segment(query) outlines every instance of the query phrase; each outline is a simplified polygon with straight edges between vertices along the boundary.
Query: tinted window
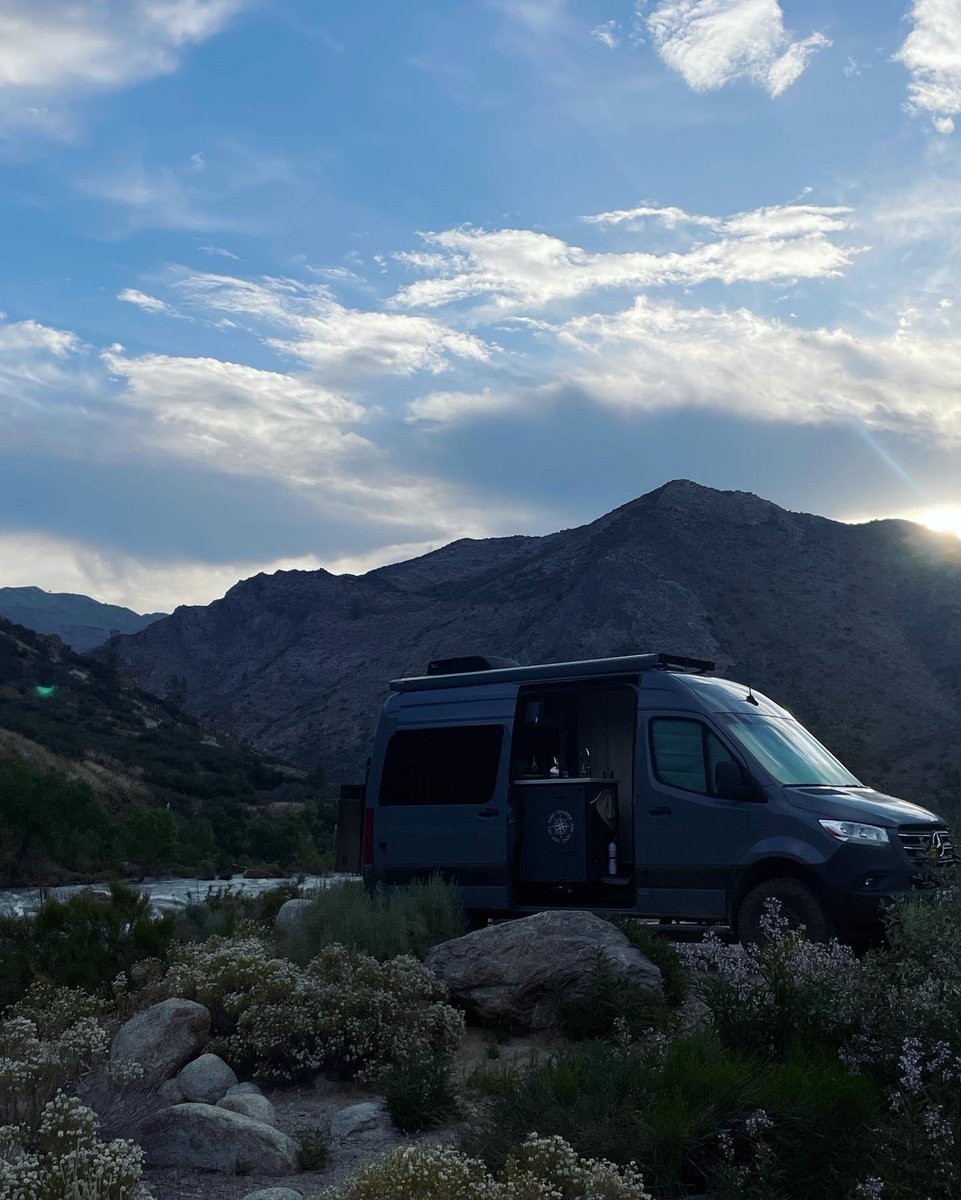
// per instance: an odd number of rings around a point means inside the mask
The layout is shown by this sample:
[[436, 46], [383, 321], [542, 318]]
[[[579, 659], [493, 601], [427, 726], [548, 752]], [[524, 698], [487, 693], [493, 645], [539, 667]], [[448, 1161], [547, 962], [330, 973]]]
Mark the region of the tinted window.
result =
[[715, 767], [719, 761], [736, 761], [720, 740], [700, 722], [688, 719], [657, 718], [651, 722], [651, 744], [654, 772], [657, 779], [664, 784], [705, 795], [714, 794], [713, 780]]
[[388, 745], [380, 791], [380, 804], [385, 805], [416, 805], [449, 804], [482, 806], [490, 802], [494, 794], [501, 754], [504, 727], [497, 725], [404, 730], [394, 734]]

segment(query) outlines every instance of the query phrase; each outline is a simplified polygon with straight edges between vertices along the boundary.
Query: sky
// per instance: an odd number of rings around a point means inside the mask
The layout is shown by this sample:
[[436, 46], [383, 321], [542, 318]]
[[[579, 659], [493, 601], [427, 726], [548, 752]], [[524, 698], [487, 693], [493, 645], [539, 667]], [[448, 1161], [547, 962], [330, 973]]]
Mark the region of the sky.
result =
[[82, 592], [146, 612], [211, 601], [244, 576], [288, 567], [360, 572], [465, 537], [544, 533], [583, 523], [674, 478], [755, 492], [786, 507], [852, 521], [903, 514], [961, 532], [961, 0], [326, 0], [0, 0], [0, 584]]

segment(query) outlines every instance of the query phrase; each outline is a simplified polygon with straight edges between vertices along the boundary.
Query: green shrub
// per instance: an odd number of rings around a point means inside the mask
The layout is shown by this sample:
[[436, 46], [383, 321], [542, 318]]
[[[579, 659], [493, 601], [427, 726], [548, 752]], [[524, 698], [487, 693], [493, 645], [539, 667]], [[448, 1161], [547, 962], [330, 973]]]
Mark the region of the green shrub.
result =
[[164, 958], [171, 944], [175, 930], [175, 918], [169, 915], [158, 918], [151, 915], [149, 900], [132, 888], [121, 884], [112, 884], [109, 896], [82, 892], [65, 901], [49, 900], [42, 905], [32, 923], [31, 967], [34, 975], [54, 983], [104, 993], [119, 973], [127, 973], [137, 961], [150, 957]]
[[465, 932], [464, 916], [458, 889], [436, 877], [429, 881], [370, 893], [361, 884], [347, 883], [330, 887], [318, 893], [313, 903], [302, 915], [298, 932], [290, 937], [286, 946], [287, 953], [297, 961], [306, 962], [325, 946], [336, 943], [382, 960], [404, 954], [413, 954], [421, 958], [435, 945], [459, 936]]
[[616, 916], [609, 918], [648, 959], [660, 969], [665, 999], [670, 1007], [680, 1007], [690, 992], [690, 974], [677, 949], [667, 938], [659, 935], [641, 921], [630, 917]]
[[149, 901], [127, 885], [114, 884], [109, 895], [82, 893], [63, 901], [52, 899], [43, 902], [35, 917], [0, 917], [0, 1014], [21, 999], [36, 979], [107, 996], [118, 974], [128, 974], [136, 962], [148, 957], [165, 957], [175, 935], [174, 917], [154, 918], [150, 913]]
[[[787, 1180], [784, 1196], [798, 1199], [839, 1197], [868, 1173], [873, 1126], [884, 1112], [879, 1093], [869, 1080], [854, 1078], [838, 1062], [797, 1060], [782, 1065], [724, 1047], [710, 1031], [697, 1031], [641, 1055], [625, 1054], [607, 1043], [586, 1043], [566, 1049], [546, 1061], [515, 1065], [483, 1064], [468, 1081], [485, 1099], [481, 1113], [465, 1128], [463, 1146], [495, 1167], [503, 1163], [531, 1130], [564, 1138], [581, 1155], [602, 1157], [623, 1165], [635, 1160], [659, 1193], [670, 1194], [674, 1189], [713, 1190], [730, 1167], [746, 1180], [757, 1171], [758, 1146], [767, 1146], [773, 1162]], [[733, 1149], [733, 1161], [725, 1157], [725, 1146]]]
[[252, 924], [272, 930], [278, 910], [286, 901], [299, 896], [299, 884], [285, 881], [254, 895], [228, 887], [210, 887], [202, 897], [191, 899], [177, 918], [177, 934], [182, 940], [201, 941], [213, 936], [233, 937], [244, 925]]
[[638, 1173], [633, 1168], [619, 1169], [609, 1162], [581, 1159], [561, 1138], [543, 1138], [531, 1134], [508, 1159], [498, 1179], [489, 1174], [483, 1162], [450, 1148], [431, 1146], [407, 1146], [362, 1169], [354, 1179], [323, 1194], [330, 1200], [651, 1200]]
[[577, 996], [559, 996], [556, 1003], [561, 1031], [571, 1040], [602, 1039], [625, 1034], [636, 1037], [653, 1030], [663, 1030], [668, 1023], [669, 1013], [667, 1002], [662, 993], [641, 987], [614, 972], [604, 954], [599, 951], [593, 975], [586, 990]]
[[459, 1110], [450, 1064], [443, 1058], [419, 1054], [400, 1063], [386, 1075], [383, 1089], [389, 1114], [397, 1127], [406, 1132], [415, 1132], [441, 1126], [455, 1119]]
[[329, 1146], [327, 1138], [323, 1130], [317, 1129], [299, 1131], [296, 1135], [296, 1139], [300, 1148], [300, 1168], [305, 1171], [319, 1171], [325, 1168], [329, 1159]]

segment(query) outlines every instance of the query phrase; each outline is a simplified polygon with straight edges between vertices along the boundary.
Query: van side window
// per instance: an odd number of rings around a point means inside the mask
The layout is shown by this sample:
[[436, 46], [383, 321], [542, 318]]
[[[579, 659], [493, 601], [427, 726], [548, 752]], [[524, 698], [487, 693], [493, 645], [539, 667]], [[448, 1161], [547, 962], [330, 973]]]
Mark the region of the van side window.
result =
[[471, 726], [400, 730], [391, 737], [386, 753], [380, 790], [380, 805], [486, 805], [494, 796], [501, 756], [504, 728], [500, 725]]
[[700, 721], [682, 718], [657, 718], [651, 721], [651, 749], [655, 778], [666, 785], [706, 795], [714, 794], [714, 774], [717, 763], [721, 761], [735, 761], [734, 757], [717, 737]]

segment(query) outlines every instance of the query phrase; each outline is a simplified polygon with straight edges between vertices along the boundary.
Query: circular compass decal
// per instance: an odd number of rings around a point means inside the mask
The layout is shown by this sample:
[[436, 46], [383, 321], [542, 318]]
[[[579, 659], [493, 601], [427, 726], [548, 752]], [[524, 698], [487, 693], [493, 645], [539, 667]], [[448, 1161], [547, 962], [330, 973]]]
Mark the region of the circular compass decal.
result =
[[557, 809], [550, 814], [547, 821], [547, 832], [550, 839], [559, 846], [568, 842], [573, 835], [575, 826], [573, 815], [566, 809]]

